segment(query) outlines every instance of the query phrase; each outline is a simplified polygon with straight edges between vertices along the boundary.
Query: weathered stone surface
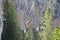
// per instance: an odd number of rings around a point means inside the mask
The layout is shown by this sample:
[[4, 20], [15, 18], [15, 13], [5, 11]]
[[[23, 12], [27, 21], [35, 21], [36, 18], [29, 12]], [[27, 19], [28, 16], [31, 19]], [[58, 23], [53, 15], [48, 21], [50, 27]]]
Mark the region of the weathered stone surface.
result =
[[[13, 0], [13, 4], [16, 10], [17, 15], [21, 28], [24, 29], [25, 27], [25, 22], [28, 21], [33, 22], [33, 26], [36, 28], [41, 24], [40, 19], [41, 21], [41, 16], [42, 16], [46, 8], [46, 5], [48, 7], [49, 11], [53, 14], [53, 18], [57, 18], [55, 17], [60, 15], [60, 11], [58, 10], [60, 10], [59, 5], [59, 0]], [[23, 16], [23, 17], [20, 16], [24, 15]], [[58, 11], [55, 11], [56, 10]], [[22, 12], [21, 13], [21, 11], [22, 11]], [[20, 19], [20, 17], [21, 17], [21, 18]], [[21, 22], [21, 20], [22, 20], [22, 21]], [[22, 25], [23, 25], [23, 26], [22, 27]]]

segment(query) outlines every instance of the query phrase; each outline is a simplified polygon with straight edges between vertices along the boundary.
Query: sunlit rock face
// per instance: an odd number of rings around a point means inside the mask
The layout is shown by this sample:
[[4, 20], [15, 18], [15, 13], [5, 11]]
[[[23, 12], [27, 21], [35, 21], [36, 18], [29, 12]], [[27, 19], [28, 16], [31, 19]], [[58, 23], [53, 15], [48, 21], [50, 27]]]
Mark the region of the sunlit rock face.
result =
[[17, 15], [19, 22], [20, 27], [21, 25], [21, 29], [26, 29], [26, 22], [28, 21], [33, 23], [33, 27], [35, 28], [39, 27], [39, 26], [41, 23], [41, 18], [43, 15], [46, 8], [46, 6], [48, 3], [48, 7], [47, 8], [48, 8], [50, 13], [53, 14], [53, 19], [57, 17], [55, 16], [59, 16], [60, 14], [60, 9], [59, 4], [60, 6], [59, 1], [60, 0], [13, 0], [13, 4], [16, 10]]

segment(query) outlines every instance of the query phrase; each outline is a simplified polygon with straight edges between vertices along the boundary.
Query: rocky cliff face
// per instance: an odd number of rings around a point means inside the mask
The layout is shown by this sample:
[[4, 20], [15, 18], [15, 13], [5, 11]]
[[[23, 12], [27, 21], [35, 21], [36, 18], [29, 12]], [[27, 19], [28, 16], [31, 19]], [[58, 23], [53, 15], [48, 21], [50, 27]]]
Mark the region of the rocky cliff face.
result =
[[[60, 2], [59, 0], [13, 0], [13, 4], [16, 10], [17, 15], [19, 22], [20, 27], [21, 25], [21, 29], [25, 29], [27, 25], [26, 22], [31, 23], [32, 21], [33, 25], [32, 26], [36, 28], [38, 28], [40, 24], [41, 24], [40, 19], [44, 12], [46, 8], [46, 4], [48, 4], [48, 8], [53, 15], [53, 20], [59, 17], [60, 15], [60, 8], [59, 4], [60, 6], [59, 2]], [[58, 20], [59, 20], [59, 19], [58, 18]]]

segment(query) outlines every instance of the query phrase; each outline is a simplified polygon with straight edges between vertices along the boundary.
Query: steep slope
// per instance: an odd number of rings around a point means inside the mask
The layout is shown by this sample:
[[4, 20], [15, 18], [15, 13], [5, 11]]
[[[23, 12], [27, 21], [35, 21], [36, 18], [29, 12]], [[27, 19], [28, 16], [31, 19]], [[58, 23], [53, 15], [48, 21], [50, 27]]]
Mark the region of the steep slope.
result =
[[[47, 3], [48, 4], [48, 8], [51, 13], [52, 13], [53, 17], [53, 19], [57, 18], [59, 17], [56, 17], [60, 15], [58, 9], [59, 11], [59, 2], [58, 4], [59, 0], [55, 1], [57, 0], [13, 0], [13, 4], [16, 10], [17, 15], [19, 22], [19, 23], [21, 27], [21, 29], [27, 28], [26, 27], [26, 23], [27, 21], [32, 22], [34, 27], [36, 28], [42, 23], [40, 21], [41, 15], [42, 17], [46, 8]], [[57, 11], [56, 12], [56, 10], [57, 10]]]

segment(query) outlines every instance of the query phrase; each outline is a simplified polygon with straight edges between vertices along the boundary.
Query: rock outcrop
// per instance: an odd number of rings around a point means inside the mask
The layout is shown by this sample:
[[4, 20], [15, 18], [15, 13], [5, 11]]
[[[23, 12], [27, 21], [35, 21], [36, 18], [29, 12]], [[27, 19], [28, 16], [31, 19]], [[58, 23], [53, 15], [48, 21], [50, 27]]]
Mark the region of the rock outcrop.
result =
[[[13, 0], [13, 4], [16, 10], [17, 15], [19, 22], [19, 23], [21, 27], [21, 29], [24, 29], [25, 27], [26, 20], [27, 21], [33, 22], [33, 25], [35, 28], [40, 27], [38, 26], [42, 23], [40, 22], [42, 15], [43, 17], [44, 12], [47, 6], [49, 10], [53, 16], [53, 21], [55, 17], [56, 19], [57, 17], [55, 16], [59, 16], [60, 14], [59, 8], [60, 10], [59, 5], [59, 0]], [[56, 12], [56, 10], [57, 10], [57, 11]], [[23, 16], [23, 17], [22, 18], [22, 16]], [[22, 25], [23, 25], [23, 26], [22, 27]]]

